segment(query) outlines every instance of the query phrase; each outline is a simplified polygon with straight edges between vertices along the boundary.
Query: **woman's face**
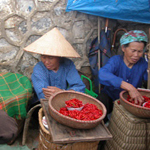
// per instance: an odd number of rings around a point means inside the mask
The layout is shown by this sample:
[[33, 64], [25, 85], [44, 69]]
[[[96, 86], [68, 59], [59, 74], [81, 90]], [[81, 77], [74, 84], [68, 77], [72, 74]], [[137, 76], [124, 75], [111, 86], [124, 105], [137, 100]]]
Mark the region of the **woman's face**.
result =
[[142, 42], [131, 42], [128, 47], [126, 47], [122, 46], [122, 50], [124, 53], [124, 61], [126, 65], [130, 68], [131, 67], [136, 63], [140, 60], [139, 59], [143, 56], [144, 43]]
[[41, 55], [41, 60], [47, 69], [50, 70], [57, 71], [59, 68], [59, 62], [60, 58], [58, 57], [53, 56]]

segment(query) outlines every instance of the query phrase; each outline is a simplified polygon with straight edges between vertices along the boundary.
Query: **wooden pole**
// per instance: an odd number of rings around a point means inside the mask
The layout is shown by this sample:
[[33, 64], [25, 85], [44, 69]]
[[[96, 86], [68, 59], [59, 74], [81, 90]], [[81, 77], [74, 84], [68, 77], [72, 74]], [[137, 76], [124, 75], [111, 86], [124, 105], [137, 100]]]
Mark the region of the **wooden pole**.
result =
[[109, 22], [108, 18], [106, 18], [105, 27], [105, 33], [107, 33], [108, 27], [108, 22]]
[[[98, 17], [98, 43], [100, 43], [100, 25], [101, 27], [100, 22], [100, 17]], [[98, 50], [98, 72], [100, 68], [100, 60], [101, 62], [100, 57], [100, 50]], [[99, 90], [98, 88], [100, 94], [101, 85], [99, 83]]]
[[[100, 21], [100, 17], [98, 17], [98, 43], [100, 43], [100, 29], [101, 25]], [[98, 50], [98, 72], [99, 70], [101, 66], [100, 67], [101, 61], [100, 54], [100, 50]], [[108, 18], [106, 18], [105, 27], [105, 34], [107, 32], [108, 28], [108, 22], [109, 22]], [[99, 83], [99, 94], [101, 90], [101, 85]]]
[[[148, 62], [148, 86], [147, 86], [149, 90], [150, 88], [150, 59]], [[149, 45], [148, 43], [147, 47], [149, 51], [148, 52], [150, 56], [150, 27], [149, 29]]]

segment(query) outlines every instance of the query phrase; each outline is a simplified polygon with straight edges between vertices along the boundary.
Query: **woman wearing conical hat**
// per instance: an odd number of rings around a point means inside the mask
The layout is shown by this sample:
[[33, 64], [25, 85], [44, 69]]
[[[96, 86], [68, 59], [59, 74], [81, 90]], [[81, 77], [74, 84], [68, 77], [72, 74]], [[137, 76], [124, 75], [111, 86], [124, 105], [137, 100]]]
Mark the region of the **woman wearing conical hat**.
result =
[[75, 58], [76, 57], [80, 57], [79, 55], [73, 48], [70, 44], [63, 36], [59, 31], [57, 28], [53, 28], [52, 30], [45, 34], [37, 40], [25, 48], [23, 49], [26, 51], [39, 54], [41, 55], [41, 61], [36, 64], [33, 70], [33, 72], [31, 78], [33, 83], [34, 89], [37, 95], [39, 101], [42, 98], [48, 98], [55, 93], [62, 90], [72, 90], [80, 92], [84, 92], [85, 90], [85, 86], [80, 77], [77, 70], [76, 69], [74, 64], [73, 61], [65, 57]]

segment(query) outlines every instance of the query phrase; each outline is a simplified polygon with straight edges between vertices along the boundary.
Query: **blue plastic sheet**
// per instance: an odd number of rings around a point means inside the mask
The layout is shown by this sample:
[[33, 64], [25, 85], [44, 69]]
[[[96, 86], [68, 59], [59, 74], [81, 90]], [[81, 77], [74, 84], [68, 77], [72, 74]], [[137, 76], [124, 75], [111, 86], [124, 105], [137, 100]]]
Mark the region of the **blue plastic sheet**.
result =
[[66, 9], [67, 12], [72, 11], [78, 11], [84, 13], [102, 17], [107, 18], [122, 20], [136, 22], [150, 24], [150, 0], [68, 0], [67, 6]]

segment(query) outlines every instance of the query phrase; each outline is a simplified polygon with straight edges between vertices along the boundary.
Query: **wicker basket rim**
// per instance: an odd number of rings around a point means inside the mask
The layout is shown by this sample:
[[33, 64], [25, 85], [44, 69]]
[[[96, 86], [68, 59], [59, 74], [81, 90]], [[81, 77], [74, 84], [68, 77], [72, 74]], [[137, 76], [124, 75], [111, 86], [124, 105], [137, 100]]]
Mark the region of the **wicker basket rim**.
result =
[[[73, 121], [83, 123], [92, 123], [90, 124], [94, 123], [98, 123], [96, 122], [103, 120], [105, 118], [107, 110], [106, 109], [103, 103], [102, 103], [96, 99], [91, 96], [80, 92], [74, 91], [62, 91], [58, 92], [52, 96], [50, 98], [48, 104], [49, 102], [49, 105], [54, 112], [58, 115], [61, 116], [61, 117], [66, 119], [67, 118]], [[99, 118], [95, 120], [89, 121], [78, 120], [64, 115], [60, 113], [55, 109], [53, 108], [51, 102], [53, 98], [59, 94], [61, 94], [62, 93], [72, 93], [76, 94], [76, 93], [84, 96], [92, 98], [94, 100], [100, 104], [101, 104], [101, 105], [103, 109], [103, 115]]]
[[[120, 92], [120, 99], [126, 103], [137, 108], [145, 110], [149, 110], [150, 112], [150, 108], [143, 107], [138, 105], [132, 104], [132, 103], [127, 101], [123, 96], [124, 93], [128, 93], [128, 91], [124, 90]], [[143, 91], [149, 93], [150, 93], [150, 92], [145, 90], [146, 91], [138, 89], [138, 91]]]
[[39, 117], [39, 122], [40, 126], [44, 132], [50, 135], [49, 131], [45, 129], [45, 128], [42, 122], [42, 118], [41, 120], [42, 116], [43, 108], [40, 108], [39, 113], [38, 111]]

